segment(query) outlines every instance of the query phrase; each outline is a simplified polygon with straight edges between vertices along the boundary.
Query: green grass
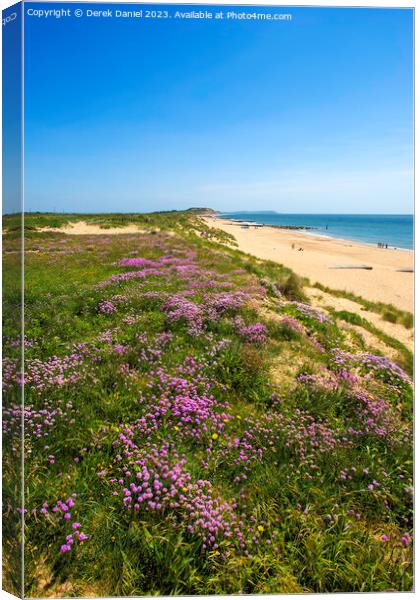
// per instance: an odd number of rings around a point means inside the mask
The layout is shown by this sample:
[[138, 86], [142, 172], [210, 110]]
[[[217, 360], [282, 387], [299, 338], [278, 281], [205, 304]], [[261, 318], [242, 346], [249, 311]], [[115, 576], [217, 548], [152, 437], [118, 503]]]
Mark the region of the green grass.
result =
[[[347, 311], [327, 315], [303, 306], [305, 281], [281, 264], [256, 259], [233, 248], [232, 240], [205, 226], [195, 212], [142, 215], [26, 215], [25, 304], [26, 367], [34, 375], [25, 388], [25, 405], [35, 411], [32, 422], [42, 422], [43, 438], [31, 433], [31, 421], [26, 422], [25, 461], [25, 593], [32, 597], [115, 595], [289, 593], [412, 590], [412, 547], [400, 540], [412, 527], [411, 385], [398, 377], [390, 382], [377, 370], [345, 366], [358, 383], [352, 384], [335, 361], [337, 348], [346, 353], [352, 350], [335, 319], [341, 319], [366, 328], [399, 353], [398, 364], [410, 372], [411, 357], [401, 343], [381, 333], [365, 319]], [[170, 444], [169, 461], [175, 461], [175, 452], [185, 456], [183, 468], [193, 483], [210, 481], [212, 503], [229, 505], [221, 511], [226, 520], [235, 514], [237, 531], [229, 538], [217, 537], [218, 545], [203, 548], [198, 529], [189, 530], [193, 517], [180, 506], [160, 510], [128, 509], [123, 504], [120, 486], [111, 479], [134, 481], [118, 470], [124, 465], [134, 472], [121, 437], [174, 396], [185, 409], [199, 399], [207, 416], [192, 436], [190, 421], [183, 422], [172, 407], [151, 430], [134, 429], [132, 442], [149, 453], [151, 445]], [[16, 509], [19, 504], [17, 433], [8, 411], [19, 404], [19, 386], [11, 384], [4, 397], [6, 423], [12, 427], [4, 436], [4, 517], [5, 589], [18, 594], [20, 582], [12, 572], [19, 563], [19, 522]], [[17, 217], [5, 217], [3, 287], [4, 357], [17, 361], [21, 351], [14, 341], [19, 335], [19, 225]], [[171, 320], [165, 302], [181, 295], [201, 310], [218, 294], [249, 293], [243, 305], [206, 314], [200, 336], [189, 330], [187, 317]], [[73, 493], [78, 493], [70, 522], [78, 521], [89, 539], [60, 554], [70, 529], [64, 520], [40, 514], [41, 505], [67, 499]], [[162, 256], [180, 260], [161, 275], [152, 272], [145, 277], [111, 282], [111, 276], [137, 269], [118, 266], [119, 259], [139, 257], [155, 263]], [[101, 236], [65, 236], [61, 232], [39, 233], [36, 227], [56, 227], [79, 219], [104, 226]], [[50, 385], [51, 356], [62, 360], [75, 354], [83, 358]], [[147, 232], [114, 236], [107, 235], [106, 228], [135, 222]], [[258, 323], [267, 329], [263, 343], [251, 342], [241, 329]], [[374, 428], [363, 420], [370, 401], [383, 402], [386, 410], [373, 418]], [[166, 390], [165, 377], [176, 377], [197, 392]], [[47, 426], [36, 411], [56, 411]], [[189, 370], [192, 358], [201, 364], [198, 377]], [[113, 302], [114, 312], [100, 312], [103, 301]], [[36, 368], [50, 367], [38, 382]], [[245, 549], [239, 543], [238, 530], [245, 537]], [[293, 330], [293, 318], [301, 329]]]

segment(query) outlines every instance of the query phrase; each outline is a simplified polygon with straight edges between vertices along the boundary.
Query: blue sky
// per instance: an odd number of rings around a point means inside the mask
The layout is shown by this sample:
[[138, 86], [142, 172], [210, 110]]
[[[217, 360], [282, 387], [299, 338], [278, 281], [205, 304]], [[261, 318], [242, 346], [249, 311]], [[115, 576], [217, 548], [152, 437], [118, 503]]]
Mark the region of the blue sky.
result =
[[[269, 209], [281, 212], [412, 213], [413, 196], [412, 14], [411, 10], [298, 8], [257, 9], [292, 14], [292, 21], [246, 21], [65, 18], [25, 18], [25, 204], [27, 210], [90, 212], [167, 210], [206, 205], [224, 211]], [[73, 6], [58, 3], [47, 8]], [[250, 7], [235, 10], [254, 12]], [[43, 8], [31, 3], [25, 7]]]
[[17, 5], [6, 9], [2, 13], [2, 18], [6, 21], [3, 26], [2, 47], [3, 51], [2, 60], [2, 81], [3, 85], [2, 122], [2, 193], [3, 201], [2, 205], [3, 213], [19, 213], [22, 209], [22, 104], [21, 100], [22, 80], [22, 58], [21, 47], [22, 43], [21, 28], [21, 6]]

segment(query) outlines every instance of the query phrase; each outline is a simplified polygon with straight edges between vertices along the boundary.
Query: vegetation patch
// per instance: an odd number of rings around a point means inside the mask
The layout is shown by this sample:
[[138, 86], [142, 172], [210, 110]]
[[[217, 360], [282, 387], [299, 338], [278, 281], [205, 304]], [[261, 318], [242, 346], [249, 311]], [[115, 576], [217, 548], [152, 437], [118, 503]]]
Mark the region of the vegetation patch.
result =
[[413, 314], [407, 311], [403, 311], [392, 305], [384, 303], [369, 301], [348, 291], [332, 289], [317, 282], [312, 286], [334, 296], [348, 299], [361, 305], [365, 310], [375, 312], [381, 315], [384, 320], [393, 323], [401, 324], [408, 329], [412, 329], [414, 322]]
[[[309, 303], [302, 289], [306, 282], [278, 263], [260, 261], [235, 249], [230, 240], [201, 225], [196, 211], [147, 215], [87, 215], [86, 220], [104, 226], [103, 235], [74, 236], [38, 230], [80, 220], [80, 215], [28, 215], [25, 264], [25, 373], [20, 366], [19, 293], [20, 238], [15, 217], [4, 217], [4, 333], [4, 510], [6, 563], [19, 564], [20, 502], [18, 480], [20, 425], [24, 419], [25, 498], [25, 593], [30, 596], [143, 595], [395, 591], [412, 590], [412, 402], [411, 357], [406, 349], [353, 313], [320, 310]], [[399, 352], [395, 361], [370, 353], [343, 334], [340, 319], [368, 329]], [[136, 223], [143, 229], [136, 234], [107, 235], [106, 228]], [[5, 569], [6, 588], [17, 593], [20, 583]], [[24, 383], [25, 411], [21, 413], [20, 392]]]

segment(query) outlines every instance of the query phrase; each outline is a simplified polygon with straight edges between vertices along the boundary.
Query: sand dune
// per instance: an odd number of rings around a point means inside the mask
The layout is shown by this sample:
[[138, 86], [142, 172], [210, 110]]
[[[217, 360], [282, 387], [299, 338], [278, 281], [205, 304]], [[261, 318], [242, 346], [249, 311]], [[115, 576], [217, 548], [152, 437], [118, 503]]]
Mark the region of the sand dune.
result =
[[[358, 314], [362, 318], [367, 320], [381, 331], [403, 343], [406, 347], [412, 351], [414, 350], [414, 334], [413, 329], [408, 329], [401, 324], [388, 322], [382, 318], [380, 314], [370, 311], [365, 310], [361, 305], [346, 298], [338, 297], [332, 295], [315, 288], [305, 288], [306, 295], [310, 298], [312, 304], [321, 308], [333, 307], [336, 311], [347, 311]], [[368, 338], [372, 346], [379, 346], [385, 355], [392, 355], [389, 357], [394, 358], [395, 351], [385, 344], [382, 344], [378, 339], [363, 328], [358, 328], [353, 325], [353, 329], [359, 329], [362, 333], [364, 338]]]
[[133, 233], [142, 233], [143, 231], [137, 225], [133, 224], [121, 227], [101, 228], [99, 225], [89, 224], [83, 221], [79, 221], [77, 222], [72, 222], [60, 228], [47, 227], [39, 228], [39, 231], [60, 232], [71, 235], [109, 235]]
[[[242, 229], [237, 223], [222, 219], [206, 217], [205, 222], [209, 226], [218, 228], [233, 235], [236, 239], [241, 250], [260, 258], [273, 260], [293, 269], [297, 274], [309, 278], [311, 283], [319, 282], [334, 289], [345, 290], [361, 296], [368, 300], [393, 304], [403, 310], [413, 311], [413, 301], [414, 279], [412, 271], [414, 264], [414, 252], [409, 250], [382, 249], [366, 244], [331, 238], [289, 230], [282, 230], [270, 227]], [[407, 269], [405, 272], [398, 269]]]

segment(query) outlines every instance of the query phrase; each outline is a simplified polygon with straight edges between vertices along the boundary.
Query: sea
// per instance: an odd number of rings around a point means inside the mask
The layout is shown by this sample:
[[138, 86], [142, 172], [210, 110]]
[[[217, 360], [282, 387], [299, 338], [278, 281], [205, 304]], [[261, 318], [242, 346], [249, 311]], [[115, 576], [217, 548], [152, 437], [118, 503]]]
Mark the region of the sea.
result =
[[236, 212], [234, 213], [225, 213], [218, 217], [274, 226], [300, 226], [313, 228], [304, 232], [336, 238], [377, 245], [378, 243], [387, 244], [390, 248], [413, 249], [414, 243], [414, 220], [413, 215], [324, 214], [285, 214], [270, 212]]

